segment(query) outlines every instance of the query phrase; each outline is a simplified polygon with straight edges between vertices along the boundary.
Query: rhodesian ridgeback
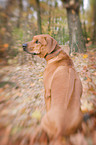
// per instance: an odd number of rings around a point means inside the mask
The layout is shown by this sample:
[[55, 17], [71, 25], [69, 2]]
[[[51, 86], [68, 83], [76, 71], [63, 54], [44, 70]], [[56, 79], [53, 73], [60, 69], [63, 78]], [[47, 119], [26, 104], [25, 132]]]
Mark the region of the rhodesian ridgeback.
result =
[[44, 78], [45, 96], [45, 100], [46, 108], [47, 112], [43, 118], [40, 125], [43, 131], [45, 131], [50, 139], [52, 139], [56, 138], [60, 136], [65, 136], [69, 135], [75, 131], [76, 131], [82, 120], [82, 113], [80, 109], [80, 97], [82, 94], [82, 85], [77, 73], [74, 67], [73, 63], [71, 59], [62, 49], [58, 44], [56, 40], [49, 35], [45, 34], [46, 35], [38, 35], [34, 36], [32, 41], [28, 42], [25, 44], [23, 44], [23, 50], [27, 52], [34, 55], [37, 55], [42, 58], [45, 58], [47, 62], [47, 65], [44, 72]]

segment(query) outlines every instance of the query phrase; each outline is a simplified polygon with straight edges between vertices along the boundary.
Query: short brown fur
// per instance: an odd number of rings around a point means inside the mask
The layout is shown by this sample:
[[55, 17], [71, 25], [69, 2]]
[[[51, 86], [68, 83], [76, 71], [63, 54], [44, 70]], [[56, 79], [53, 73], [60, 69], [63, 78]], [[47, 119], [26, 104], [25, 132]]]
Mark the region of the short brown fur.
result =
[[[68, 135], [74, 132], [78, 127], [79, 126], [82, 119], [82, 114], [80, 108], [80, 97], [82, 93], [82, 87], [81, 82], [76, 72], [72, 61], [70, 57], [62, 50], [55, 39], [48, 35], [38, 35], [34, 37], [32, 41], [27, 43], [28, 47], [27, 48], [27, 52], [33, 53], [37, 53], [37, 55], [47, 60], [47, 65], [44, 72], [44, 77], [45, 97], [45, 101], [47, 113], [46, 113], [41, 122], [41, 129], [45, 131], [48, 135], [49, 138], [53, 139], [63, 135]], [[57, 50], [60, 53], [57, 53], [54, 57], [54, 52], [55, 54]], [[38, 40], [38, 44], [36, 44], [37, 39]], [[56, 49], [55, 53], [53, 50], [55, 50]]]

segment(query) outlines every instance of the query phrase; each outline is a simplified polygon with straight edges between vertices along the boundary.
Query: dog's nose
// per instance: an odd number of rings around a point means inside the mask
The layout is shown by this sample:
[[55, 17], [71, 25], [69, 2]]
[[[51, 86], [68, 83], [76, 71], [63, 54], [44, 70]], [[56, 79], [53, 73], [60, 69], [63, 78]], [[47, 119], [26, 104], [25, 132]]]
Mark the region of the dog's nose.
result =
[[27, 43], [26, 43], [22, 45], [24, 51], [26, 51], [27, 45]]

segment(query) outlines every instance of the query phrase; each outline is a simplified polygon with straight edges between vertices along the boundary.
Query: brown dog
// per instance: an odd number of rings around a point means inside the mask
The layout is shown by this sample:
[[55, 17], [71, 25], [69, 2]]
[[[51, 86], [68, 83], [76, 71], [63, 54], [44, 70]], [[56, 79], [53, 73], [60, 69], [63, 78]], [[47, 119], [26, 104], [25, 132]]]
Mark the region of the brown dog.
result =
[[25, 44], [23, 44], [23, 50], [31, 54], [38, 55], [38, 56], [46, 59], [47, 63], [47, 65], [44, 74], [44, 78], [45, 96], [45, 100], [47, 112], [43, 118], [41, 122], [41, 128], [48, 134], [49, 138], [53, 138], [53, 139], [63, 135], [68, 135], [72, 133], [76, 130], [80, 123], [82, 119], [82, 114], [80, 108], [80, 97], [82, 93], [82, 87], [81, 82], [74, 68], [73, 62], [72, 61], [68, 55], [62, 50], [55, 39], [48, 35], [38, 35], [33, 37], [33, 40]]

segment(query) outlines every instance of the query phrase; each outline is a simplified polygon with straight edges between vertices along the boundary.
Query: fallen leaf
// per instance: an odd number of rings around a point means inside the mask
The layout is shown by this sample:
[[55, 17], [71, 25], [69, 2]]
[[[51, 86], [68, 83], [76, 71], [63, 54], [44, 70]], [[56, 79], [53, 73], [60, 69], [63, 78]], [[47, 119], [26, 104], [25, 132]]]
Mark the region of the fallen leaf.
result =
[[1, 94], [4, 90], [4, 88], [0, 88], [0, 92]]
[[8, 48], [9, 44], [7, 43], [6, 42], [3, 46], [5, 47], [3, 48]]
[[88, 77], [87, 76], [87, 81], [90, 82], [92, 81], [92, 79]]
[[90, 101], [90, 104], [86, 99], [84, 102], [82, 100], [81, 103], [83, 102], [83, 104], [81, 105], [81, 109], [83, 113], [93, 110], [93, 105]]
[[43, 79], [39, 79], [39, 81], [43, 81]]
[[2, 111], [1, 114], [2, 115], [8, 115], [9, 112], [11, 112], [7, 109], [6, 109]]
[[85, 66], [84, 65], [83, 70], [87, 70], [87, 66]]
[[37, 110], [32, 113], [32, 118], [34, 118], [38, 120], [38, 122], [41, 118], [41, 114], [39, 110]]
[[20, 112], [21, 114], [25, 113], [26, 109], [25, 107], [23, 108], [22, 108]]
[[92, 74], [96, 76], [96, 72], [92, 73]]
[[31, 83], [30, 85], [31, 87], [35, 86], [35, 83]]
[[15, 134], [21, 130], [21, 128], [19, 127], [13, 127], [11, 131], [12, 136], [14, 134]]
[[94, 131], [92, 137], [93, 141], [93, 145], [96, 145], [96, 131]]
[[4, 137], [2, 141], [3, 142], [0, 142], [2, 145], [7, 145], [8, 143], [9, 138], [12, 127], [11, 125], [7, 127], [5, 132]]
[[75, 12], [72, 8], [72, 14], [75, 14]]
[[86, 54], [84, 54], [83, 57], [85, 59], [89, 56]]

